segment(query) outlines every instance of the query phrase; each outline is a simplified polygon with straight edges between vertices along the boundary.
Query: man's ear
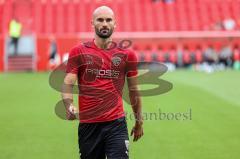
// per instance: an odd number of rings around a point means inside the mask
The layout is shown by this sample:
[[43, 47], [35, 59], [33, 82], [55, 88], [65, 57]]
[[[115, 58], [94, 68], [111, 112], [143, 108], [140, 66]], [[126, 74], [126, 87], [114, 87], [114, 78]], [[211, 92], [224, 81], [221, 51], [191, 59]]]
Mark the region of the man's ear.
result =
[[92, 28], [94, 28], [94, 24], [93, 20], [91, 20], [91, 24]]
[[114, 23], [114, 29], [117, 27], [116, 22], [115, 20]]

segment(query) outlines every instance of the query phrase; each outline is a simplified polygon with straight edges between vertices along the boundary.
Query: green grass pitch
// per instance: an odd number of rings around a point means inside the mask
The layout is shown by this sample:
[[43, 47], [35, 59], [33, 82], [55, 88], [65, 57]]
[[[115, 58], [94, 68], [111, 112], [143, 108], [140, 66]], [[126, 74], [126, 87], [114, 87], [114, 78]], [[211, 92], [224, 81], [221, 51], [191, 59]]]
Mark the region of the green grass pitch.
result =
[[[232, 71], [218, 72], [210, 74], [181, 70], [164, 74], [161, 78], [170, 81], [173, 85], [173, 89], [168, 93], [156, 96], [142, 98], [143, 102], [143, 111], [148, 113], [153, 112], [158, 112], [158, 108], [163, 112], [172, 112], [172, 113], [192, 111], [192, 120], [146, 120], [144, 124], [145, 136], [137, 143], [130, 142], [130, 159], [235, 159], [239, 158], [240, 154], [240, 72]], [[57, 117], [54, 112], [55, 104], [60, 100], [60, 94], [49, 86], [48, 81], [49, 74], [45, 73], [11, 73], [7, 74], [0, 74], [0, 159], [51, 159], [55, 158], [60, 159], [78, 159], [77, 129], [78, 121], [71, 122], [62, 120]], [[128, 119], [128, 124], [129, 132], [132, 127], [133, 122]], [[130, 113], [130, 107], [125, 105], [126, 110]], [[141, 88], [146, 89], [152, 87], [146, 85]]]

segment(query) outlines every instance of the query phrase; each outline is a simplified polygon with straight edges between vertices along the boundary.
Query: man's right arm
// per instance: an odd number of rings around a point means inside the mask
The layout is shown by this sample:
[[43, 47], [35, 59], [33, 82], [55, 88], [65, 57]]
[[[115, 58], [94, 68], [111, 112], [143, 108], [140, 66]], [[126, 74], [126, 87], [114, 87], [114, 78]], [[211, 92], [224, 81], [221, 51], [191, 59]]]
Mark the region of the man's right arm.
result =
[[62, 86], [62, 97], [64, 104], [66, 108], [67, 118], [68, 120], [72, 120], [76, 119], [75, 113], [76, 115], [77, 111], [76, 107], [74, 107], [73, 102], [73, 87], [75, 83], [77, 80], [77, 74], [69, 73], [67, 73], [64, 79], [64, 82]]

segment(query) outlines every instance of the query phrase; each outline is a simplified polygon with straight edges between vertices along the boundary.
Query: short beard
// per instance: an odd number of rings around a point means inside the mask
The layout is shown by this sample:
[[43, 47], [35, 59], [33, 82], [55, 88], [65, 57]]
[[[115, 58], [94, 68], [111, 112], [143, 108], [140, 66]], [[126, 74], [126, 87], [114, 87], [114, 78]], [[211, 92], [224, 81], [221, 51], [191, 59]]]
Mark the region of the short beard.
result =
[[113, 33], [113, 29], [109, 29], [109, 30], [108, 34], [103, 34], [96, 28], [95, 27], [95, 32], [100, 38], [105, 39], [109, 38], [112, 34]]

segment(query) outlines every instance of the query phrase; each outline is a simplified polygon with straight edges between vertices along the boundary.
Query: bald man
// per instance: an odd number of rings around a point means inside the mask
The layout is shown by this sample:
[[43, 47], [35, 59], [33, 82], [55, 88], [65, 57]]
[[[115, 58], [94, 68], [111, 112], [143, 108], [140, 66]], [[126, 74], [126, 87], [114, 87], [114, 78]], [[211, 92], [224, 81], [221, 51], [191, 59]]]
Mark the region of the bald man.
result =
[[[116, 26], [115, 16], [114, 15], [113, 10], [106, 6], [98, 7], [93, 13], [92, 20], [92, 26], [96, 32], [93, 40], [76, 46], [70, 51], [69, 57], [67, 65], [66, 74], [64, 81], [62, 97], [67, 111], [67, 119], [72, 120], [77, 119], [76, 115], [77, 113], [80, 120], [78, 131], [79, 139], [80, 159], [106, 159], [129, 159], [128, 152], [129, 139], [122, 99], [122, 92], [126, 77], [127, 80], [130, 99], [135, 118], [135, 124], [131, 132], [133, 136], [133, 141], [136, 141], [143, 136], [143, 130], [142, 109], [140, 97], [137, 85], [137, 59], [135, 53], [130, 50], [120, 48], [115, 46], [112, 40], [112, 34]], [[79, 96], [78, 100], [79, 108], [79, 113], [73, 103], [73, 85], [77, 80], [79, 91]]]

